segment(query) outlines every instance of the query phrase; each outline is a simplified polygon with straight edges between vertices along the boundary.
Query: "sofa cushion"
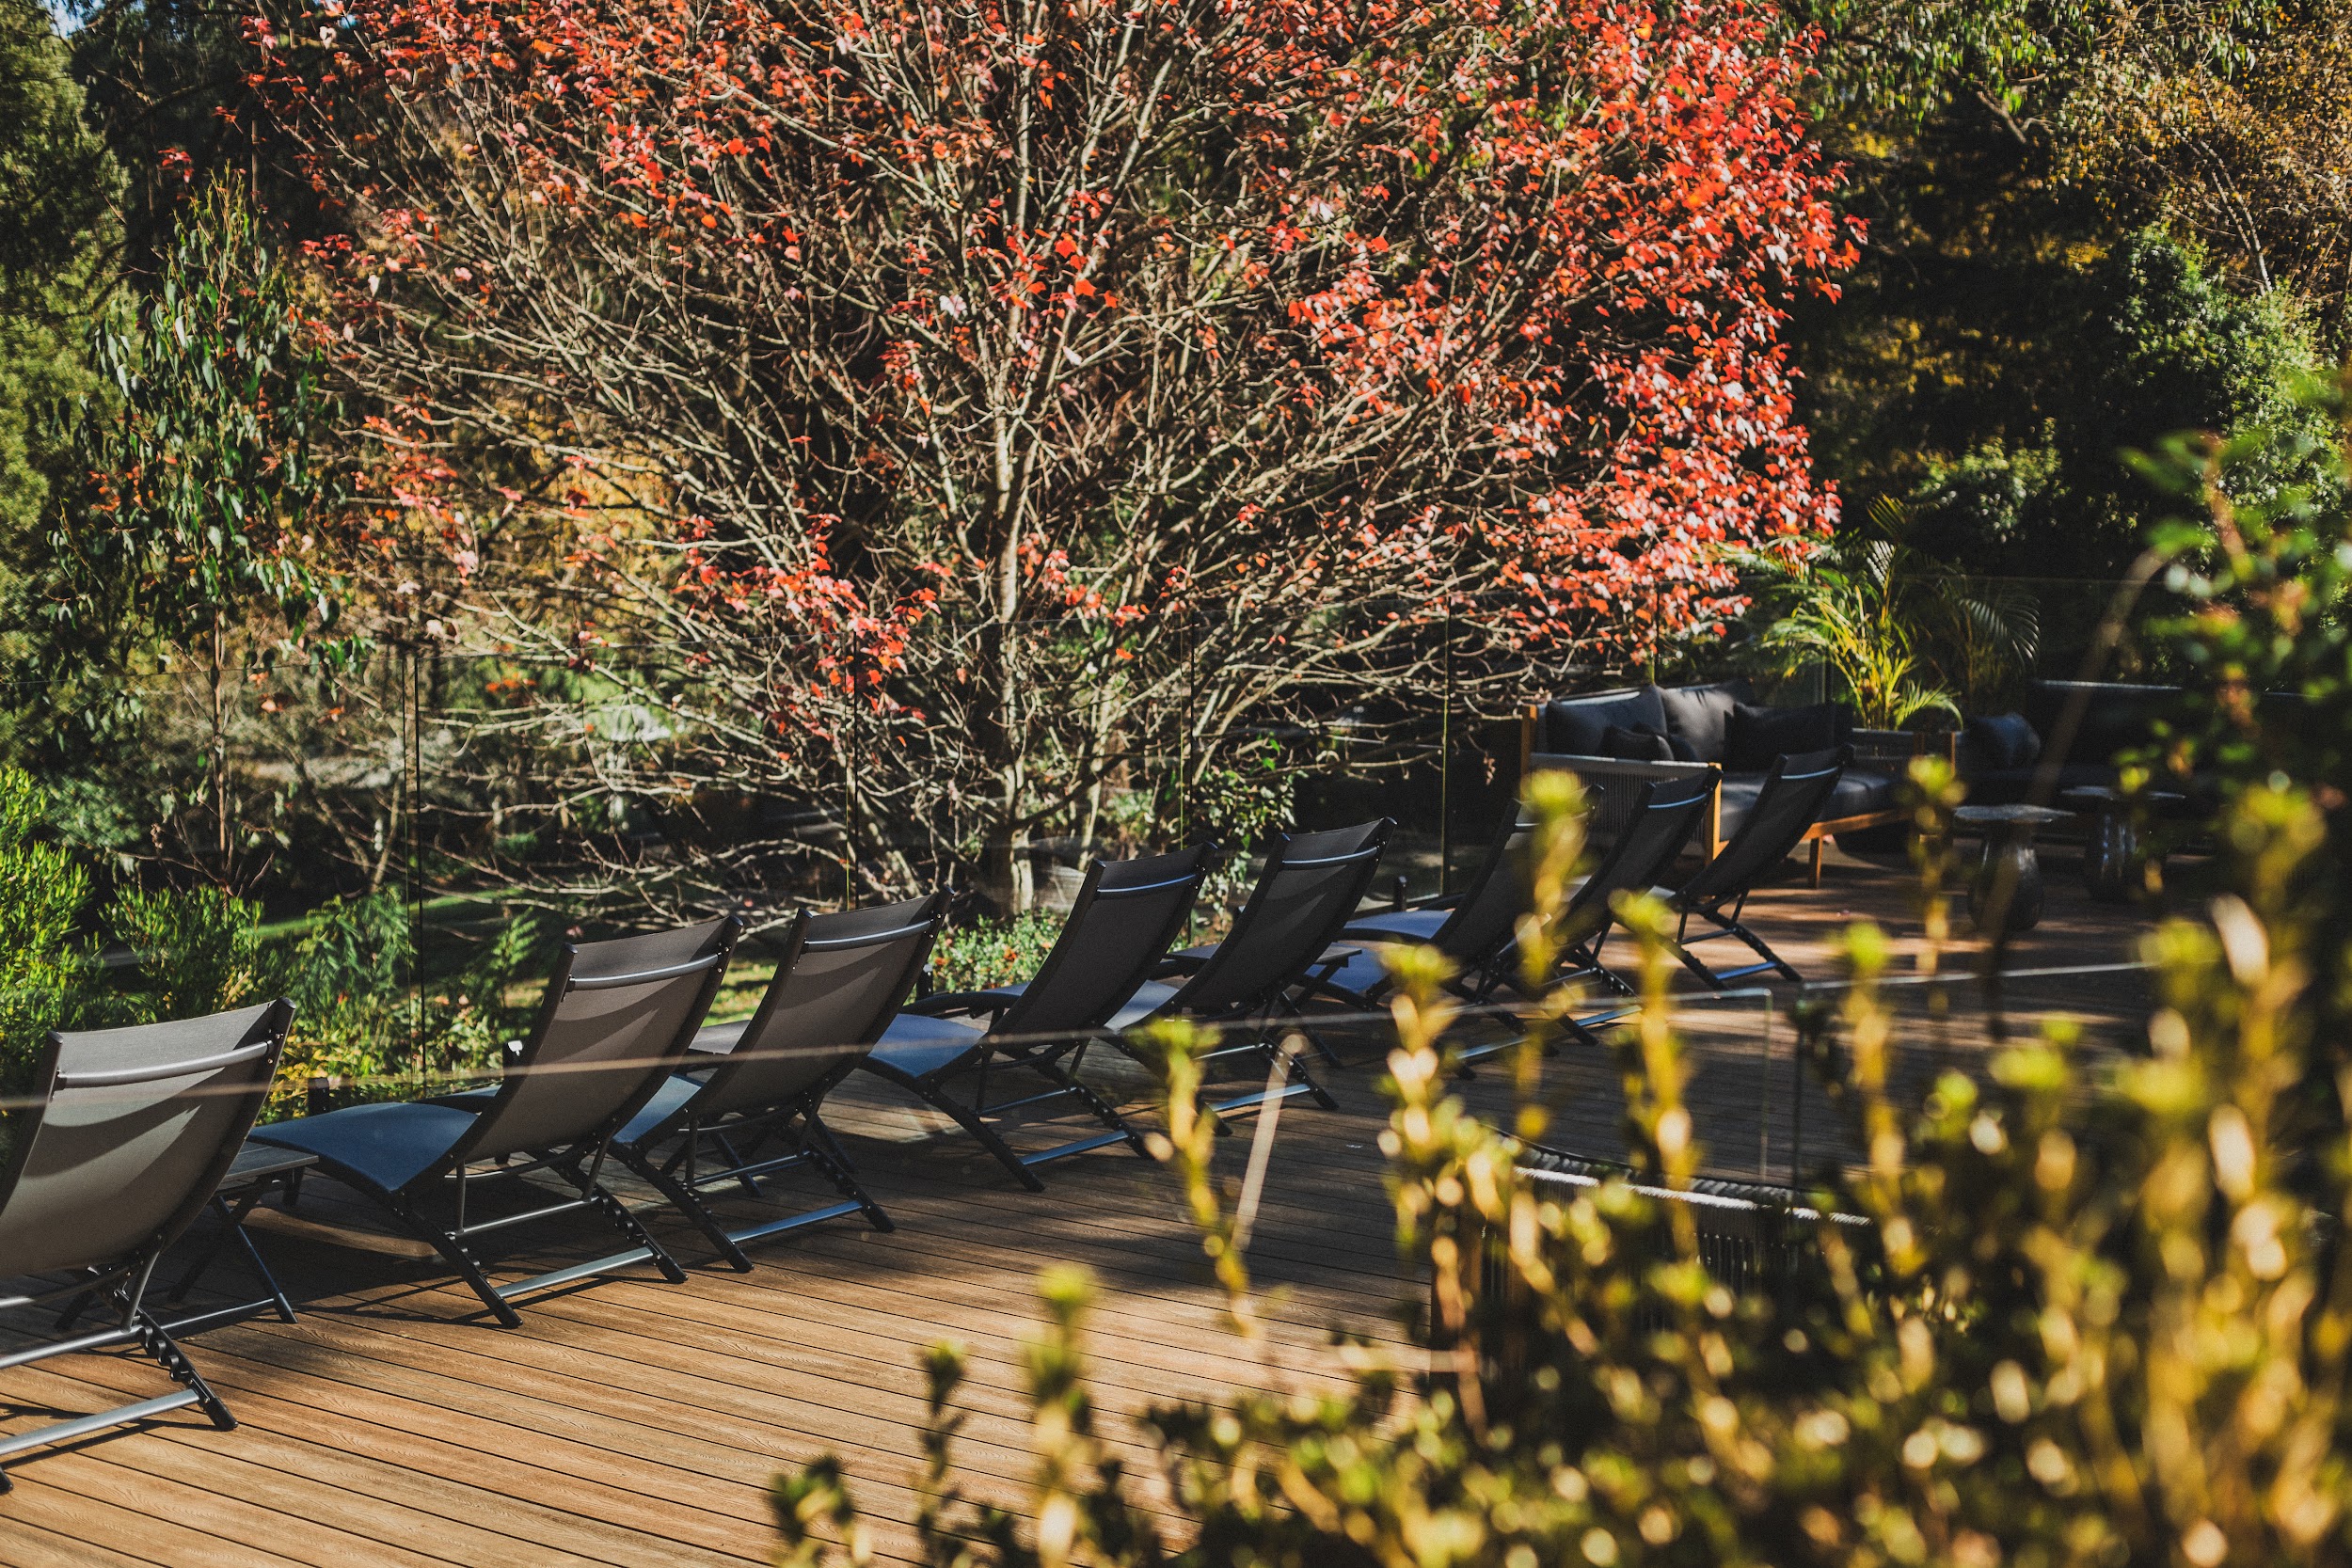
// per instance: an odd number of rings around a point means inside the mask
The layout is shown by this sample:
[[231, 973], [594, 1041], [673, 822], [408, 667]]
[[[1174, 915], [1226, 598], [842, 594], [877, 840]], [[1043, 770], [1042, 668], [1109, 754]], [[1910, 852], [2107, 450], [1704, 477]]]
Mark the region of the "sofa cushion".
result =
[[2079, 726], [2061, 763], [2112, 767], [2119, 752], [2151, 744], [2156, 721], [2177, 715], [2184, 694], [2179, 687], [2111, 682], [2037, 681], [2030, 683], [2024, 696], [2023, 712], [2047, 745], [2055, 738], [2058, 724], [2071, 701], [2078, 695], [2085, 699]]
[[1721, 683], [1660, 689], [1667, 736], [1678, 742], [1677, 755], [1686, 745], [1690, 753], [1681, 759], [1723, 765], [1726, 755], [1726, 728], [1735, 705], [1752, 700], [1753, 690], [1745, 679]]
[[1736, 773], [1762, 773], [1769, 769], [1776, 758], [1784, 754], [1830, 750], [1845, 742], [1852, 728], [1851, 716], [1842, 704], [1828, 703], [1791, 708], [1772, 708], [1735, 702], [1726, 729], [1725, 770]]
[[1986, 769], [2003, 769], [2031, 767], [2041, 758], [2042, 739], [2022, 714], [2012, 712], [1970, 720], [1964, 732], [1964, 740], [1975, 762]]
[[1820, 815], [1820, 819], [1836, 819], [1891, 810], [1897, 805], [1897, 787], [1895, 780], [1886, 774], [1849, 768], [1844, 773]]
[[[1889, 810], [1896, 805], [1896, 784], [1886, 775], [1851, 768], [1845, 771], [1816, 820], [1833, 820]], [[1719, 831], [1726, 843], [1739, 830], [1759, 796], [1764, 779], [1758, 774], [1727, 775], [1721, 786]]]
[[1574, 755], [1603, 756], [1606, 731], [1613, 725], [1666, 733], [1665, 714], [1656, 687], [1583, 697], [1557, 699], [1545, 705], [1542, 751]]

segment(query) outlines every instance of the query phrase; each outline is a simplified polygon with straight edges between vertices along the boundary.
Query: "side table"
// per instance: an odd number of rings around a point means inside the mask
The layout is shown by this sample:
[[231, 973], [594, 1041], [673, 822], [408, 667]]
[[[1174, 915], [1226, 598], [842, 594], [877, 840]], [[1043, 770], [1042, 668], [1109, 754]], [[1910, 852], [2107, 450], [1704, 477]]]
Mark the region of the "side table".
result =
[[304, 1171], [319, 1163], [316, 1155], [300, 1150], [247, 1141], [220, 1181], [209, 1204], [225, 1227], [219, 1236], [182, 1275], [167, 1297], [173, 1305], [183, 1302], [200, 1276], [224, 1249], [234, 1243], [264, 1290], [262, 1295], [239, 1304], [171, 1322], [165, 1326], [175, 1335], [271, 1312], [288, 1323], [297, 1320], [293, 1305], [244, 1225], [262, 1195], [274, 1188], [292, 1188]]
[[[2058, 799], [2073, 811], [2094, 818], [2084, 850], [2083, 870], [2086, 886], [2094, 898], [2111, 902], [2122, 901], [2131, 895], [2134, 873], [2146, 863], [2150, 853], [2132, 808], [2132, 800], [2117, 787], [2091, 785], [2065, 790]], [[2160, 812], [2182, 804], [2187, 797], [2172, 792], [2150, 790], [2141, 798], [2146, 808]]]
[[1953, 814], [1958, 824], [1979, 831], [1984, 840], [1983, 857], [1969, 890], [1968, 910], [1980, 929], [1991, 930], [1995, 923], [2005, 935], [2031, 928], [2041, 918], [2047, 895], [2033, 836], [2041, 826], [2070, 819], [2074, 814], [2054, 808], [2021, 805], [1962, 806]]

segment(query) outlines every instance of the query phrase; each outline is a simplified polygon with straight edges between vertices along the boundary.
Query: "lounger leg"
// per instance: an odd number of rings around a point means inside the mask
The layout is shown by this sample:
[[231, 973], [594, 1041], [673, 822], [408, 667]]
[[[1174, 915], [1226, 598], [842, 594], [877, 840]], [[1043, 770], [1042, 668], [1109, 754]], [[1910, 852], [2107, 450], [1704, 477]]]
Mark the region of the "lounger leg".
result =
[[421, 1240], [427, 1241], [483, 1302], [501, 1326], [513, 1328], [521, 1326], [520, 1316], [501, 1295], [461, 1239], [429, 1223], [410, 1204], [395, 1198], [387, 1200], [387, 1208]]
[[1151, 1157], [1140, 1134], [1128, 1124], [1114, 1106], [1079, 1080], [1060, 1069], [1058, 1064], [1041, 1056], [1024, 1056], [1013, 1059], [1078, 1099], [1101, 1123], [1121, 1136], [1137, 1155], [1147, 1159]]
[[870, 1058], [859, 1064], [864, 1069], [902, 1088], [925, 1103], [950, 1117], [1030, 1191], [1043, 1191], [1045, 1185], [1008, 1145], [970, 1109], [953, 1101], [946, 1092], [944, 1084], [926, 1082]]
[[132, 1326], [144, 1349], [175, 1379], [194, 1393], [196, 1402], [220, 1432], [234, 1430], [238, 1424], [235, 1418], [192, 1365], [175, 1340], [143, 1307], [135, 1311]]
[[1826, 835], [1815, 835], [1811, 846], [1808, 886], [1814, 889], [1820, 888], [1822, 880]]
[[1791, 983], [1802, 983], [1804, 976], [1741, 922], [1735, 920], [1727, 927], [1730, 932], [1756, 954], [1759, 958]]
[[670, 1204], [691, 1222], [721, 1255], [738, 1273], [753, 1272], [753, 1262], [691, 1189], [673, 1178], [670, 1167], [659, 1167], [638, 1151], [616, 1144], [612, 1152], [626, 1166], [655, 1187]]
[[838, 1148], [830, 1132], [817, 1117], [810, 1115], [804, 1117], [808, 1131], [802, 1143], [802, 1152], [843, 1196], [856, 1203], [873, 1229], [882, 1232], [893, 1232], [897, 1226], [854, 1176], [846, 1162], [835, 1158]]
[[688, 1277], [685, 1270], [664, 1247], [649, 1233], [628, 1208], [594, 1177], [573, 1165], [561, 1165], [556, 1168], [578, 1190], [589, 1207], [603, 1214], [637, 1246], [644, 1248], [668, 1283], [684, 1284]]

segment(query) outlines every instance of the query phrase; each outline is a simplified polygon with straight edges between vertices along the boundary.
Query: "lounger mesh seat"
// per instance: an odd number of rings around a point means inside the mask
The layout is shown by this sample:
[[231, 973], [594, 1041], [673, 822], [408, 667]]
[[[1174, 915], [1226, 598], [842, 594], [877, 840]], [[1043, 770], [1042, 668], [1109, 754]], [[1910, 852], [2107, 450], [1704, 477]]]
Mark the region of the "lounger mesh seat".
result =
[[[595, 1210], [619, 1230], [674, 1284], [686, 1274], [599, 1179], [611, 1140], [660, 1088], [709, 1006], [740, 927], [729, 918], [652, 935], [565, 946], [532, 1033], [496, 1090], [430, 1101], [364, 1105], [270, 1125], [256, 1139], [312, 1152], [325, 1172], [380, 1204], [404, 1227], [434, 1246], [502, 1325], [520, 1323], [510, 1302], [523, 1295], [611, 1271], [616, 1260], [599, 1259], [501, 1286], [493, 1286], [469, 1244], [470, 1239], [531, 1220], [580, 1210]], [[579, 1195], [569, 1200], [483, 1221], [468, 1216], [469, 1182], [513, 1179], [541, 1169], [554, 1173]], [[496, 1161], [490, 1177], [474, 1176], [472, 1165]]]
[[[1075, 1076], [1086, 1052], [1148, 977], [1182, 930], [1217, 851], [1213, 843], [1177, 853], [1091, 864], [1060, 934], [1033, 979], [1025, 985], [923, 997], [901, 1011], [860, 1066], [950, 1116], [1030, 1190], [1042, 1190], [1033, 1166], [1122, 1142], [1144, 1154], [1142, 1139], [1108, 1101]], [[1035, 1103], [1067, 1098], [1077, 1101], [1109, 1131], [1025, 1157], [1013, 1151], [986, 1118]], [[1009, 1101], [990, 1099], [990, 1080], [999, 1068], [1017, 1068], [1049, 1087]]]
[[1620, 994], [1630, 995], [1635, 988], [1604, 966], [1600, 954], [1614, 925], [1613, 900], [1621, 894], [1653, 889], [1688, 846], [1708, 806], [1718, 780], [1711, 770], [1697, 777], [1652, 780], [1643, 786], [1627, 824], [1586, 876], [1574, 888], [1562, 920], [1566, 943], [1561, 967], [1551, 984], [1589, 978]]
[[[1686, 847], [1711, 801], [1716, 782], [1711, 772], [1692, 777], [1654, 779], [1640, 785], [1619, 834], [1572, 889], [1561, 919], [1564, 945], [1560, 959], [1543, 986], [1547, 990], [1589, 979], [1622, 999], [1634, 995], [1634, 987], [1607, 968], [1600, 956], [1613, 919], [1613, 902], [1619, 894], [1651, 887]], [[1598, 1043], [1591, 1031], [1625, 1016], [1630, 1006], [1620, 999], [1594, 1013], [1563, 1020], [1569, 1032], [1587, 1044]], [[1460, 1052], [1456, 1060], [1467, 1066], [1510, 1048], [1504, 1040]], [[1505, 968], [1495, 976], [1493, 988], [1507, 984], [1524, 991], [1526, 978]]]
[[[836, 914], [797, 916], [785, 932], [776, 973], [750, 1021], [704, 1028], [696, 1036], [680, 1072], [668, 1077], [615, 1136], [614, 1153], [668, 1198], [739, 1271], [752, 1267], [744, 1245], [860, 1211], [876, 1229], [890, 1230], [893, 1222], [861, 1184], [820, 1117], [821, 1101], [879, 1040], [922, 973], [946, 909], [944, 894]], [[732, 1186], [757, 1195], [758, 1180], [804, 1164], [817, 1170], [849, 1201], [730, 1231], [705, 1204], [703, 1194]]]
[[178, 1391], [0, 1439], [0, 1458], [75, 1440], [195, 1403], [223, 1431], [236, 1420], [146, 1306], [150, 1278], [163, 1254], [208, 1203], [262, 1107], [293, 1013], [283, 1000], [205, 1018], [120, 1029], [49, 1035], [35, 1071], [40, 1106], [17, 1119], [15, 1144], [0, 1172], [0, 1278], [68, 1275], [67, 1282], [1, 1298], [0, 1307], [23, 1307], [69, 1298], [98, 1297], [119, 1317], [115, 1326], [48, 1341], [0, 1357], [0, 1370], [67, 1354], [135, 1343], [182, 1386]]

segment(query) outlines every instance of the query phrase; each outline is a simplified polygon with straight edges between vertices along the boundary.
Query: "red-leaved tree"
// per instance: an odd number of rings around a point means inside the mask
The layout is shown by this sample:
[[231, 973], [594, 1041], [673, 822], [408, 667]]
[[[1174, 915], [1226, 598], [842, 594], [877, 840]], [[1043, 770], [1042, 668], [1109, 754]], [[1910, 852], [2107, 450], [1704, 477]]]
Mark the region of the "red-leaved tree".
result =
[[1008, 904], [1027, 901], [1025, 842], [1043, 826], [1091, 822], [1107, 784], [1206, 790], [1270, 730], [1353, 703], [1408, 712], [1442, 657], [1465, 690], [1496, 705], [1569, 650], [1702, 629], [1734, 603], [1725, 545], [1798, 550], [1834, 518], [1835, 497], [1812, 479], [1778, 332], [1792, 292], [1829, 284], [1853, 250], [1792, 99], [1811, 46], [1740, 0], [334, 0], [255, 21], [260, 77], [350, 245], [323, 248], [349, 330], [345, 366], [404, 467], [438, 473], [431, 494], [402, 492], [448, 561], [437, 589], [475, 639], [581, 655], [665, 717], [639, 760], [650, 788], [722, 784], [809, 797], [848, 820], [875, 881], [971, 864]]

